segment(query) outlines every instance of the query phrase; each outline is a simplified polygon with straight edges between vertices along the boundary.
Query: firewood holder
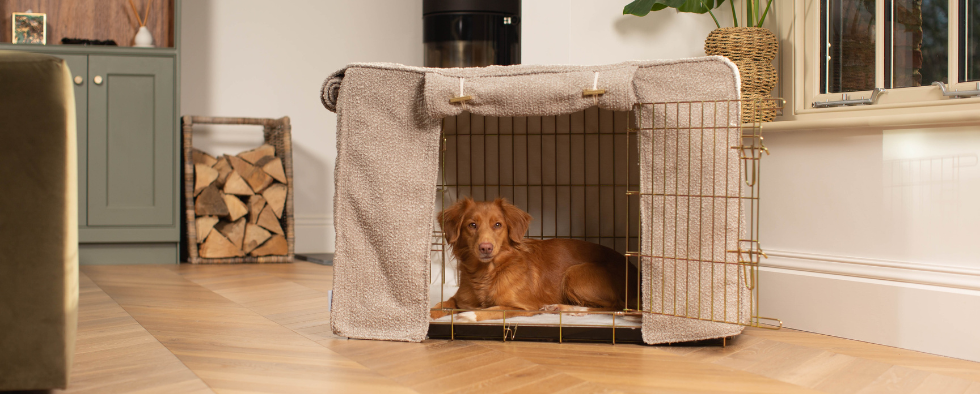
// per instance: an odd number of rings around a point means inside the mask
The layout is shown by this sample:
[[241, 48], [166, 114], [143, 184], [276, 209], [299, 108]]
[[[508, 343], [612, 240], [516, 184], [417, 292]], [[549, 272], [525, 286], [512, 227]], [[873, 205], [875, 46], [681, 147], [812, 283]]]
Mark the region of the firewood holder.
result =
[[[293, 188], [293, 171], [290, 117], [283, 117], [278, 119], [264, 118], [184, 116], [181, 119], [182, 127], [183, 171], [188, 262], [194, 264], [264, 263], [286, 263], [293, 262], [295, 255], [294, 249], [295, 245]], [[192, 142], [194, 124], [249, 125], [263, 126], [264, 142], [274, 147], [276, 156], [281, 158], [287, 182], [287, 193], [285, 207], [280, 221], [288, 246], [288, 253], [283, 256], [254, 256], [219, 258], [205, 258], [198, 255], [195, 219], [194, 178], [194, 166], [192, 154], [193, 146]]]

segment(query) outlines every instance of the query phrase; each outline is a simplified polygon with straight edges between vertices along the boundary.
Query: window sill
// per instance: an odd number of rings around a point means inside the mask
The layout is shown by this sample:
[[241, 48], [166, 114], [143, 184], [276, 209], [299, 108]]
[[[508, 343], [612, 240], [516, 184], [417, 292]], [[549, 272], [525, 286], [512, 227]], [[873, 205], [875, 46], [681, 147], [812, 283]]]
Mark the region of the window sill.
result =
[[895, 129], [980, 124], [980, 99], [961, 99], [963, 103], [942, 103], [943, 105], [928, 105], [911, 109], [905, 106], [890, 106], [883, 108], [847, 107], [848, 111], [830, 111], [823, 113], [811, 111], [799, 115], [778, 117], [776, 121], [762, 124], [762, 132], [771, 132], [852, 128], [864, 128]]

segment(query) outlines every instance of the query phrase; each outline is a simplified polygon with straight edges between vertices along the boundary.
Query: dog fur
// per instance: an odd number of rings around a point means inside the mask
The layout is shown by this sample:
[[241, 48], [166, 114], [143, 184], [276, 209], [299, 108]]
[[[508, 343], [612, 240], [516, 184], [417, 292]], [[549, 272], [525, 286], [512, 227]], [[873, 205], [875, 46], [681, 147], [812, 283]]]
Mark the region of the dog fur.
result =
[[[636, 303], [636, 267], [627, 263], [625, 256], [609, 248], [584, 241], [571, 239], [534, 240], [523, 238], [532, 220], [530, 215], [501, 198], [491, 202], [477, 202], [467, 197], [439, 213], [438, 219], [458, 261], [459, 277], [459, 289], [453, 297], [436, 305], [430, 313], [433, 319], [448, 315], [451, 309], [476, 309], [474, 314], [466, 314], [469, 320], [501, 319], [505, 316], [498, 310], [551, 311], [581, 312], [586, 311], [618, 311]], [[532, 313], [507, 312], [507, 317], [536, 314]], [[629, 299], [626, 298], [627, 272], [629, 281]]]

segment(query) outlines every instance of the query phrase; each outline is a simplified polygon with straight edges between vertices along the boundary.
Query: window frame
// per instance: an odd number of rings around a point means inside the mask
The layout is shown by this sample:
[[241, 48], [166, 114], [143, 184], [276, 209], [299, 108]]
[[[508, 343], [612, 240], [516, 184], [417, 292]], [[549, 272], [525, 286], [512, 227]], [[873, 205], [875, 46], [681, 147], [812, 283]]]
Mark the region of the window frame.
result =
[[[887, 89], [876, 104], [844, 107], [812, 108], [813, 101], [842, 100], [842, 93], [820, 94], [820, 62], [826, 60], [821, 57], [820, 0], [793, 0], [778, 4], [783, 6], [776, 10], [776, 16], [770, 25], [769, 21], [765, 24], [780, 36], [781, 50], [777, 63], [781, 80], [773, 94], [786, 98], [788, 102], [783, 115], [776, 120], [812, 120], [817, 117], [862, 117], [883, 115], [968, 110], [976, 110], [980, 105], [980, 98], [951, 99], [943, 96], [939, 86], [927, 86]], [[976, 90], [976, 82], [959, 82], [960, 67], [959, 48], [959, 0], [947, 0], [949, 9], [949, 39], [948, 80], [955, 82], [947, 85], [947, 89], [964, 90]], [[875, 28], [876, 49], [875, 86], [884, 87], [885, 28]], [[876, 20], [884, 20], [885, 0], [876, 0]], [[852, 99], [871, 97], [871, 90], [845, 93]], [[775, 1], [773, 7], [778, 7]]]

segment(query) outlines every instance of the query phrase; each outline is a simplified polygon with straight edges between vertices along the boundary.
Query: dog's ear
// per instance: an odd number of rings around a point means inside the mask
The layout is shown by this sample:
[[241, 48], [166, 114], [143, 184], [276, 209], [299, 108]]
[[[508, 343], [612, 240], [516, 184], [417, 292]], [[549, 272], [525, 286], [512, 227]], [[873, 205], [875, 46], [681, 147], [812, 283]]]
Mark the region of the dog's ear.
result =
[[514, 243], [521, 244], [532, 220], [531, 215], [517, 207], [511, 204], [506, 199], [498, 198], [494, 202], [503, 212], [508, 228], [509, 237]]
[[464, 214], [470, 205], [474, 203], [470, 197], [465, 197], [444, 210], [438, 214], [438, 220], [442, 228], [445, 233], [445, 237], [450, 244], [455, 244], [460, 235], [460, 230]]

